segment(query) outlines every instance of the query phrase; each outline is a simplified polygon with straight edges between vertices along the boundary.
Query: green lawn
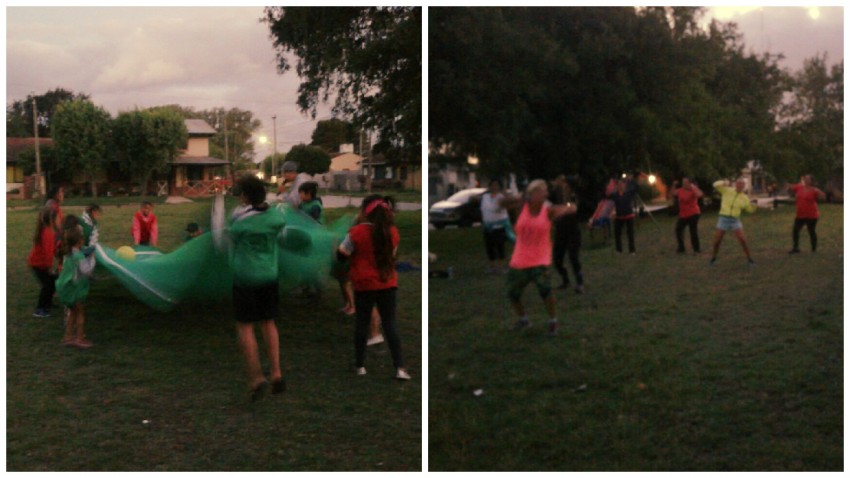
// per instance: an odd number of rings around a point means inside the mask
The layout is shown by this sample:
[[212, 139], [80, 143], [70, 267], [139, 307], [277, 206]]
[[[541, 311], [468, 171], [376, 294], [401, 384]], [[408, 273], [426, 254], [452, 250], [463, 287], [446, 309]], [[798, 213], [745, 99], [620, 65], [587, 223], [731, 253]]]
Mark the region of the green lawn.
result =
[[[660, 229], [648, 218], [639, 221], [636, 256], [616, 255], [610, 247], [589, 246], [587, 235], [581, 257], [585, 272], [586, 294], [557, 290], [561, 337], [545, 336], [545, 311], [533, 287], [523, 294], [534, 327], [519, 333], [508, 330], [513, 321], [506, 296], [504, 276], [485, 275], [486, 259], [480, 229], [430, 231], [429, 250], [439, 256], [434, 269], [455, 268], [455, 279], [429, 279], [429, 469], [435, 470], [843, 470], [843, 206], [821, 205], [818, 253], [809, 253], [808, 236], [802, 232], [802, 254], [789, 256], [793, 206], [761, 211], [742, 220], [758, 265], [750, 270], [735, 239], [727, 235], [715, 267], [708, 267], [709, 255], [675, 255], [674, 218], [657, 216]], [[709, 251], [717, 213], [710, 213], [700, 220], [703, 251]]]
[[[82, 351], [59, 346], [63, 323], [58, 309], [47, 320], [31, 317], [39, 288], [26, 263], [35, 221], [35, 210], [7, 211], [6, 430], [7, 470], [421, 470], [421, 281], [419, 272], [399, 274], [399, 322], [403, 351], [414, 380], [403, 383], [392, 380], [392, 363], [385, 345], [369, 347], [367, 359], [368, 376], [356, 377], [353, 371], [353, 319], [336, 312], [342, 304], [335, 281], [329, 280], [321, 303], [283, 295], [279, 325], [283, 364], [289, 390], [283, 396], [270, 396], [250, 405], [228, 301], [212, 301], [207, 305], [188, 304], [166, 315], [146, 308], [104, 272], [100, 272], [87, 301], [86, 332], [96, 347]], [[166, 252], [179, 246], [186, 223], [196, 220], [206, 229], [209, 222], [209, 200], [183, 205], [158, 205], [155, 210], [160, 220], [160, 245]], [[105, 208], [100, 242], [115, 248], [127, 244], [134, 205]], [[397, 214], [401, 234], [400, 261], [421, 262], [421, 212]], [[327, 210], [329, 218], [339, 217], [343, 210]], [[67, 206], [66, 213], [79, 213], [81, 209]]]

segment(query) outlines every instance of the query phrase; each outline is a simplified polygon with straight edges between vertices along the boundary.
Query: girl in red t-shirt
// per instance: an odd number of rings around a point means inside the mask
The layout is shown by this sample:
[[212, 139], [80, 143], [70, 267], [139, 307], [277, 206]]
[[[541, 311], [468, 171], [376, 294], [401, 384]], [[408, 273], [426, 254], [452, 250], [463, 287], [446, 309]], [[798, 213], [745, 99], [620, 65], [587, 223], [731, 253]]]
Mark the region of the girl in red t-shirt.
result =
[[385, 338], [389, 346], [396, 371], [395, 377], [400, 380], [409, 380], [410, 376], [404, 368], [401, 350], [401, 344], [396, 328], [396, 302], [397, 276], [395, 268], [395, 255], [399, 240], [399, 235], [394, 223], [391, 198], [372, 195], [364, 199], [361, 208], [361, 214], [365, 221], [353, 226], [338, 249], [339, 254], [350, 258], [350, 277], [353, 284], [356, 322], [355, 331], [355, 367], [358, 375], [365, 375], [365, 354], [369, 332], [370, 321], [373, 307], [377, 306], [380, 316]]
[[52, 299], [55, 292], [55, 282], [57, 277], [55, 273], [54, 258], [57, 244], [55, 230], [57, 226], [56, 221], [56, 209], [46, 205], [39, 212], [36, 230], [33, 239], [33, 246], [28, 256], [27, 261], [41, 285], [37, 306], [33, 314], [36, 317], [49, 317], [52, 304]]

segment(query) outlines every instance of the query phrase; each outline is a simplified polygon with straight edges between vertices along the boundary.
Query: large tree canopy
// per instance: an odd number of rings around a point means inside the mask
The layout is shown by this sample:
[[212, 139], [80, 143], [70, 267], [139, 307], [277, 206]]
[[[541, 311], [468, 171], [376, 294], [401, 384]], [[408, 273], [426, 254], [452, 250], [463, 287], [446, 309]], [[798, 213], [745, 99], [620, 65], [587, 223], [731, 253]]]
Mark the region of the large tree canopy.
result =
[[316, 117], [317, 105], [334, 97], [334, 115], [349, 119], [359, 128], [377, 130], [381, 141], [390, 143], [399, 151], [398, 159], [413, 160], [421, 154], [421, 7], [352, 7], [340, 8], [267, 7], [263, 20], [269, 25], [270, 35], [277, 50], [278, 70], [283, 75], [292, 68], [289, 52], [298, 57], [294, 69], [302, 81], [299, 88], [298, 106], [304, 112]]
[[108, 112], [86, 100], [78, 99], [63, 102], [57, 107], [52, 122], [52, 131], [54, 143], [54, 152], [58, 170], [63, 171], [71, 175], [75, 173], [81, 173], [90, 184], [92, 196], [97, 196], [96, 180], [96, 174], [102, 170], [106, 162], [110, 144], [110, 134], [111, 118]]
[[777, 65], [780, 56], [747, 54], [734, 25], [712, 22], [705, 30], [697, 25], [703, 11], [696, 7], [598, 8], [429, 8], [429, 139], [432, 150], [444, 156], [478, 155], [483, 173], [494, 177], [509, 173], [550, 178], [560, 173], [578, 173], [595, 188], [608, 177], [633, 169], [652, 170], [668, 177], [688, 174], [705, 180], [736, 173], [752, 159], [767, 165], [775, 160], [775, 114], [781, 102], [785, 75]]
[[30, 95], [24, 100], [18, 100], [7, 106], [7, 137], [34, 137], [32, 101], [34, 97], [38, 118], [38, 129], [39, 137], [51, 137], [51, 120], [59, 104], [64, 101], [77, 100], [89, 100], [89, 95], [81, 93], [76, 94], [71, 91], [61, 88], [57, 88], [35, 96]]
[[166, 172], [180, 149], [186, 147], [188, 135], [183, 118], [171, 107], [160, 107], [143, 110], [135, 110], [120, 113], [114, 121], [113, 134], [118, 159], [122, 170], [141, 183], [143, 195], [147, 193], [147, 184], [153, 172]]
[[285, 157], [287, 161], [293, 161], [298, 163], [298, 171], [312, 175], [317, 174], [322, 174], [328, 172], [331, 162], [330, 156], [322, 147], [300, 144], [292, 147]]
[[327, 120], [322, 120], [318, 122], [311, 136], [311, 145], [323, 147], [329, 153], [338, 152], [341, 144], [348, 143], [356, 143], [358, 140], [358, 135], [353, 125], [349, 122], [335, 118]]

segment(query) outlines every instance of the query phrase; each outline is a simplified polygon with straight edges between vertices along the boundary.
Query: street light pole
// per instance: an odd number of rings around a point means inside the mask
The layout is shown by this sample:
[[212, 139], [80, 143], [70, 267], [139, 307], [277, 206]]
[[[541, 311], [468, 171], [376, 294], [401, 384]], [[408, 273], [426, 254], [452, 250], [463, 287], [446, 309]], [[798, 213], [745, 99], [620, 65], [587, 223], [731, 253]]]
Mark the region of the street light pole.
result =
[[272, 169], [271, 176], [275, 178], [275, 182], [277, 182], [277, 176], [275, 167], [276, 155], [277, 154], [276, 149], [277, 144], [276, 137], [276, 115], [272, 115], [273, 123], [273, 146], [272, 165]]

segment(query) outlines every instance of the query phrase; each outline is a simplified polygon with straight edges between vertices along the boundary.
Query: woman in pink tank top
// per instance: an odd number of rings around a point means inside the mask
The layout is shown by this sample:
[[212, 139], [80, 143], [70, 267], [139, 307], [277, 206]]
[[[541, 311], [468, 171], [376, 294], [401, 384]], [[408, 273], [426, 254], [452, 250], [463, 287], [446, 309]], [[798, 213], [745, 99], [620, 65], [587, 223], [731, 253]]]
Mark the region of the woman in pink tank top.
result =
[[538, 291], [546, 306], [549, 317], [548, 331], [551, 336], [557, 335], [558, 325], [555, 315], [555, 299], [551, 292], [549, 267], [552, 261], [551, 223], [554, 218], [566, 214], [575, 214], [576, 206], [572, 204], [554, 206], [546, 201], [548, 194], [546, 182], [539, 179], [531, 182], [527, 188], [525, 198], [511, 197], [502, 200], [503, 207], [521, 211], [515, 226], [516, 241], [513, 253], [509, 264], [510, 268], [507, 279], [508, 293], [512, 307], [519, 318], [513, 329], [522, 330], [531, 325], [521, 300], [523, 291], [527, 285], [533, 282], [537, 287]]

